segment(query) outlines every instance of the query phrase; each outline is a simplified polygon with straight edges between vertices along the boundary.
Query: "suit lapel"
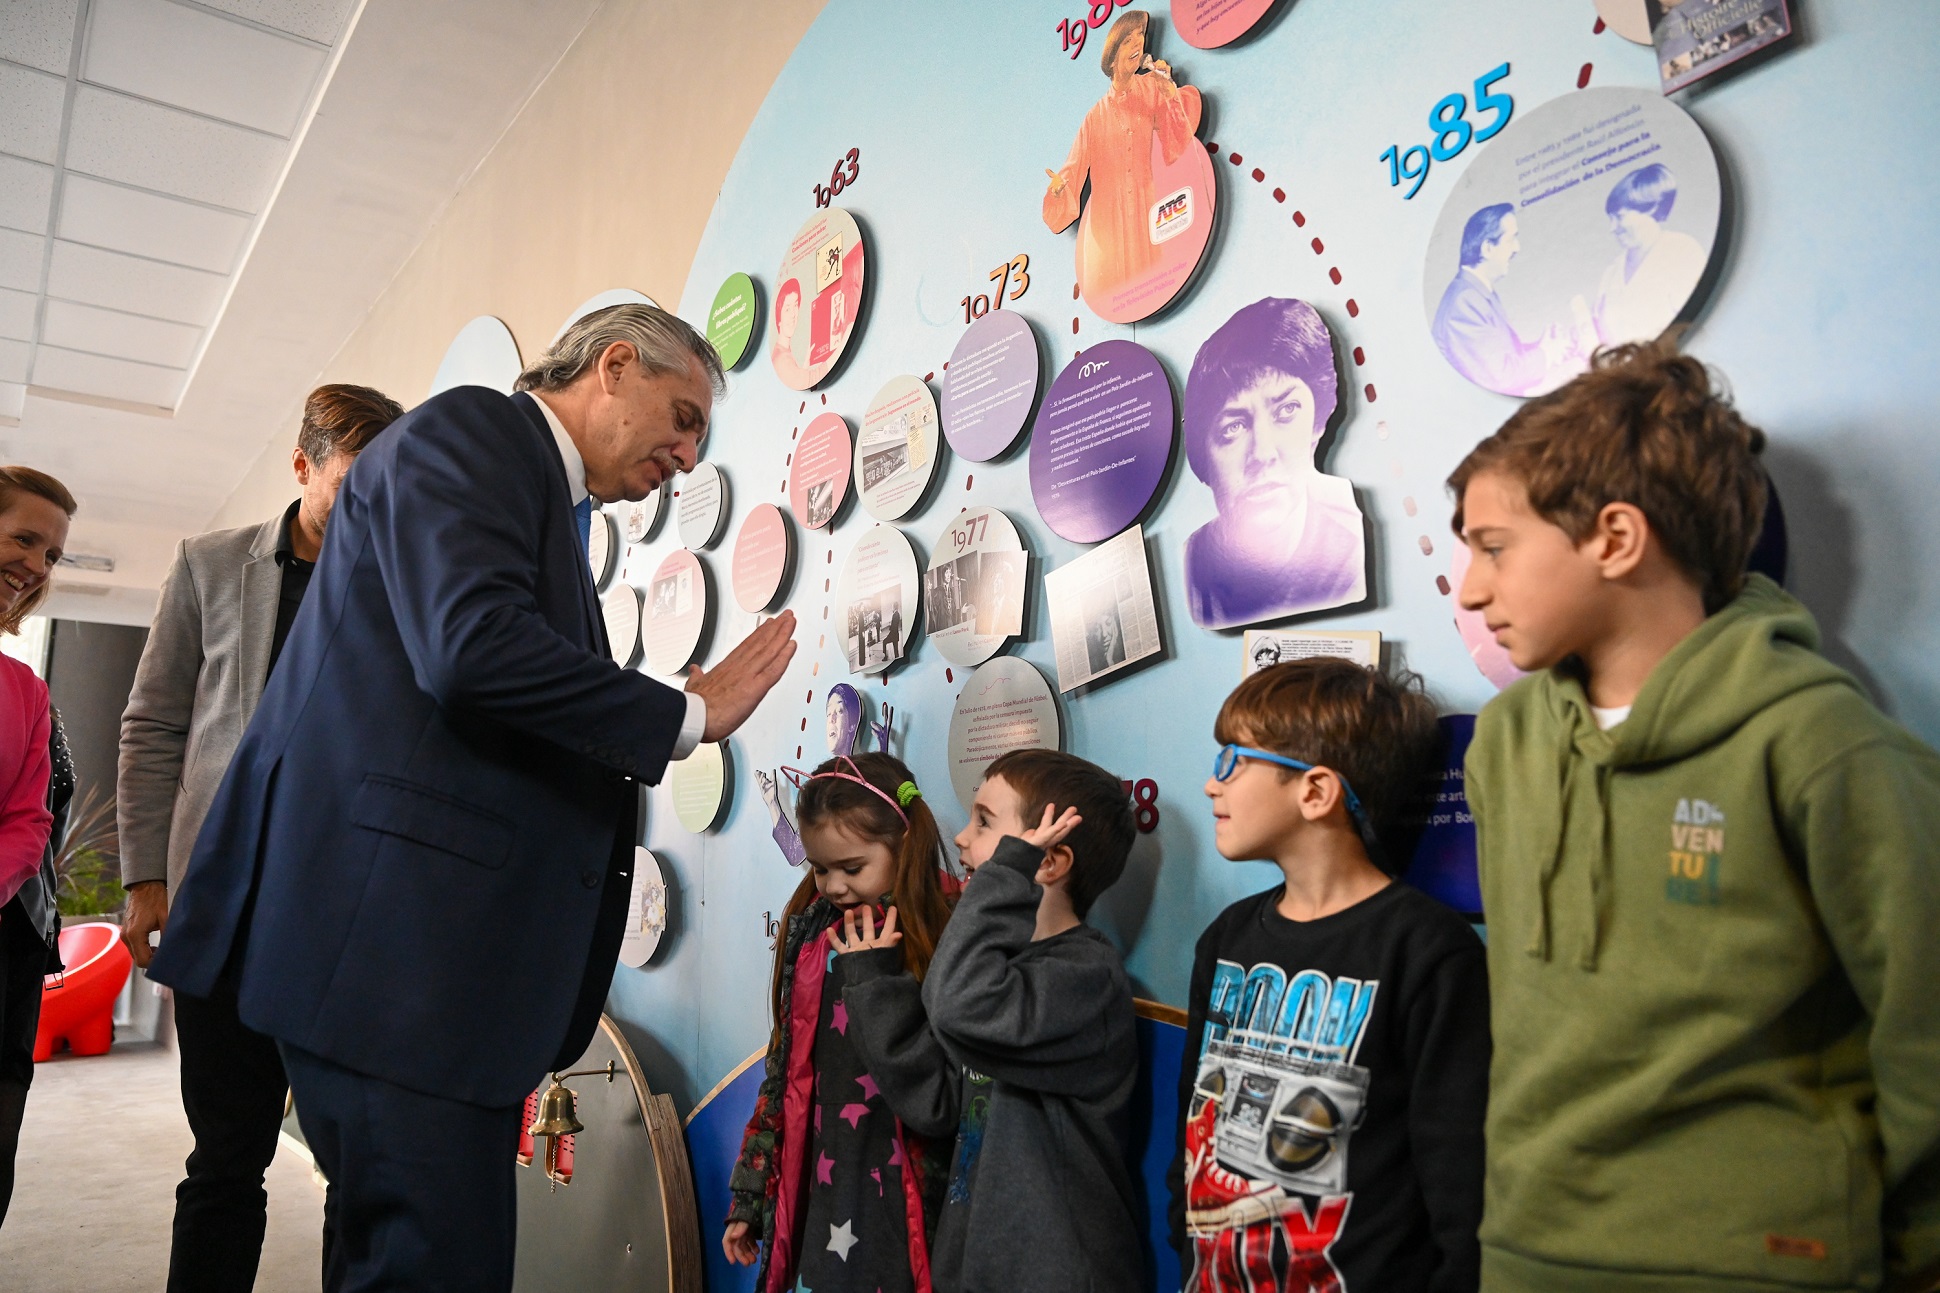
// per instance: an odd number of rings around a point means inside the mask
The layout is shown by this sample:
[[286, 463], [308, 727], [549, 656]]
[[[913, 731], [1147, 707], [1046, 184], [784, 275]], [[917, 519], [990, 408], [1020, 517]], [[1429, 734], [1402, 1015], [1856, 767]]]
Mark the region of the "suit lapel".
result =
[[588, 648], [610, 655], [597, 593], [592, 584], [590, 565], [579, 543], [576, 520], [570, 504], [571, 494], [550, 425], [530, 394], [521, 392], [513, 397], [544, 442], [547, 480], [552, 488], [552, 502], [546, 510], [549, 526], [565, 536], [565, 551], [575, 556], [574, 565], [585, 642]]
[[281, 516], [263, 526], [252, 546], [249, 559], [242, 568], [239, 635], [238, 710], [243, 728], [248, 725], [265, 686], [281, 591], [281, 571], [274, 554], [282, 537], [280, 531], [285, 522]]

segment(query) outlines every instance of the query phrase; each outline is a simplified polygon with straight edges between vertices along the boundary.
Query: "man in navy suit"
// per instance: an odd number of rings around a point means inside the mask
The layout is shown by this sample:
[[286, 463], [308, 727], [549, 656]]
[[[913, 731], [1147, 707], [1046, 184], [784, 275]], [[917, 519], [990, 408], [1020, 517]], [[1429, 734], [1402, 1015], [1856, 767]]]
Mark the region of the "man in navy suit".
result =
[[648, 305], [622, 305], [582, 319], [519, 378], [519, 395], [459, 387], [420, 404], [363, 455], [343, 485], [308, 596], [206, 820], [150, 975], [194, 997], [233, 987], [243, 1022], [279, 1041], [308, 1144], [334, 1187], [326, 1289], [419, 1288], [510, 1290], [515, 1229], [514, 1162], [523, 1101], [547, 1071], [576, 1059], [591, 1039], [613, 972], [628, 899], [640, 782], [657, 783], [669, 761], [737, 729], [781, 675], [794, 651], [792, 613], [762, 624], [711, 671], [692, 670], [682, 693], [612, 662], [585, 553], [593, 501], [637, 500], [695, 463], [723, 375], [713, 348], [681, 320]]

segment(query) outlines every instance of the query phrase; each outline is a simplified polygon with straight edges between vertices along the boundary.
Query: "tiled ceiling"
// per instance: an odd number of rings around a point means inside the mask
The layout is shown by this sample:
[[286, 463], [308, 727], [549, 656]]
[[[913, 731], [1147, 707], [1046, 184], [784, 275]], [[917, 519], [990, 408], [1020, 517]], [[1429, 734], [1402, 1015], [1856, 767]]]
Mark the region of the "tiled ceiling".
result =
[[0, 0], [0, 419], [18, 419], [27, 392], [173, 410], [227, 299], [320, 91], [357, 0]]

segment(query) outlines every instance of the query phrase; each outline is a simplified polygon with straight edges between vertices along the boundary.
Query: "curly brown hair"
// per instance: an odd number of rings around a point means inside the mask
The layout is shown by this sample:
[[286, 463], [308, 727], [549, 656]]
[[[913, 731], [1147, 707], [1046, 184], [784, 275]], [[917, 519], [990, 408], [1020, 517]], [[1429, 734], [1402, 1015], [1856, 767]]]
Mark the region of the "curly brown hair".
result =
[[1766, 476], [1756, 457], [1766, 445], [1763, 432], [1744, 421], [1705, 365], [1662, 342], [1630, 344], [1598, 351], [1589, 370], [1551, 393], [1529, 400], [1491, 436], [1475, 447], [1447, 479], [1456, 504], [1451, 526], [1459, 537], [1464, 529], [1463, 501], [1468, 482], [1481, 473], [1497, 473], [1523, 483], [1532, 510], [1580, 543], [1594, 532], [1601, 509], [1616, 501], [1639, 507], [1666, 553], [1700, 585], [1707, 614], [1725, 606], [1742, 590], [1748, 559], [1760, 533], [1767, 496]]
[[[1314, 657], [1280, 663], [1248, 676], [1224, 701], [1214, 725], [1216, 742], [1252, 746], [1332, 770], [1353, 788], [1368, 819], [1370, 860], [1390, 874], [1399, 874], [1409, 860], [1401, 851], [1411, 821], [1420, 816], [1443, 745], [1436, 710], [1418, 675], [1404, 670], [1392, 676], [1338, 657]], [[1293, 771], [1279, 769], [1283, 781]]]

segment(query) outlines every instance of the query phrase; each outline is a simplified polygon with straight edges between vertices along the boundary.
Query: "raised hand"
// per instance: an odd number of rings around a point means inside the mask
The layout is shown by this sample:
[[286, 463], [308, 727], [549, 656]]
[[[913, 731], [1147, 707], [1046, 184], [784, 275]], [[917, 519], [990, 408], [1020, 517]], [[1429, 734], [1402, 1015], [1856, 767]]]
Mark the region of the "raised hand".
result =
[[1062, 814], [1054, 817], [1055, 805], [1047, 804], [1038, 826], [1026, 832], [1021, 838], [1027, 843], [1043, 851], [1047, 851], [1063, 841], [1084, 820], [1074, 807], [1066, 807]]
[[841, 933], [833, 925], [826, 932], [829, 943], [839, 953], [843, 953], [896, 946], [902, 941], [902, 933], [896, 929], [897, 913], [893, 906], [889, 907], [879, 931], [875, 925], [872, 907], [865, 905], [858, 909], [845, 910]]
[[781, 677], [796, 649], [793, 633], [796, 622], [793, 611], [786, 611], [756, 628], [711, 671], [703, 671], [697, 664], [690, 669], [684, 689], [701, 696], [706, 704], [706, 722], [702, 740], [711, 742], [720, 740], [737, 730]]

